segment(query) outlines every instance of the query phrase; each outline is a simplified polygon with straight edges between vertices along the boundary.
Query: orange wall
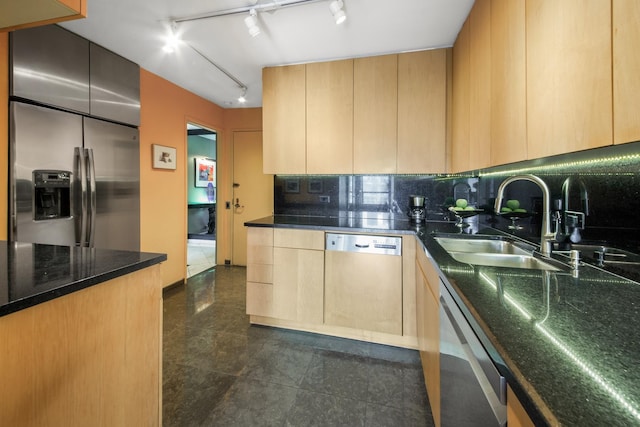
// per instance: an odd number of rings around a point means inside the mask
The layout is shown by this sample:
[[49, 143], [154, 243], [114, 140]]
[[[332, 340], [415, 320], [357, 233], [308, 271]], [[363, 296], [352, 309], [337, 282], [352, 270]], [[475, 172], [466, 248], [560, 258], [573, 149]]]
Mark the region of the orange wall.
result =
[[[163, 282], [165, 286], [185, 280], [186, 275], [187, 197], [186, 192], [187, 122], [195, 123], [223, 133], [223, 109], [216, 105], [181, 88], [158, 76], [141, 69], [140, 87], [141, 91], [140, 157], [141, 203], [141, 250], [148, 252], [159, 252], [168, 254], [168, 260], [163, 266]], [[153, 143], [176, 148], [176, 170], [152, 169], [152, 147]]]
[[[232, 198], [233, 155], [232, 150], [233, 132], [243, 130], [262, 130], [262, 108], [232, 109], [226, 110], [154, 74], [141, 69], [141, 117], [140, 134], [141, 156], [141, 251], [168, 253], [168, 259], [163, 268], [163, 284], [167, 286], [184, 280], [186, 275], [187, 203], [186, 183], [188, 170], [186, 165], [187, 147], [186, 123], [194, 123], [218, 132], [217, 159], [218, 170], [217, 185], [217, 200], [219, 204], [217, 211], [217, 264], [224, 264], [224, 260], [231, 259], [232, 225], [232, 211], [224, 209], [224, 202]], [[152, 169], [152, 144], [158, 144], [177, 148], [177, 170]]]

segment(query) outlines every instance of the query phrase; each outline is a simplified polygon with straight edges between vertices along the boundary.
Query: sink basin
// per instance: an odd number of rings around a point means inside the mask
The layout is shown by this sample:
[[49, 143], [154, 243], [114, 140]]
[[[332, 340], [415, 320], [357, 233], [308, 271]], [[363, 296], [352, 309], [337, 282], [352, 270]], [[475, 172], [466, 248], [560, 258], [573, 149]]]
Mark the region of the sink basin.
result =
[[448, 252], [454, 259], [460, 262], [476, 265], [498, 267], [529, 269], [557, 271], [561, 269], [531, 255], [518, 255], [510, 254], [488, 253], [454, 252]]
[[503, 254], [530, 255], [533, 250], [533, 246], [525, 249], [511, 241], [500, 239], [477, 239], [467, 238], [445, 237], [435, 237], [435, 240], [448, 252], [461, 252], [480, 253]]
[[533, 255], [535, 247], [531, 245], [502, 238], [495, 238], [445, 237], [439, 236], [434, 239], [446, 250], [451, 257], [460, 262], [476, 265], [498, 267], [559, 271], [558, 267], [553, 264], [551, 260], [547, 261], [539, 257]]

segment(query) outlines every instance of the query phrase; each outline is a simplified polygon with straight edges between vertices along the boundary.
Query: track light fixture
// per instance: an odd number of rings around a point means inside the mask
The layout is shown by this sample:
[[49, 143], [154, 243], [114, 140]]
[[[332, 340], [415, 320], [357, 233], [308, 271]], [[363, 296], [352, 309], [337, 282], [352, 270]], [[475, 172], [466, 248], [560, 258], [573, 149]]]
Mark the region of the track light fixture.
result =
[[261, 33], [260, 29], [257, 24], [257, 13], [255, 9], [251, 9], [249, 12], [249, 16], [247, 16], [244, 20], [246, 26], [247, 26], [249, 33], [252, 37], [255, 37]]
[[330, 10], [333, 15], [336, 25], [342, 24], [346, 19], [346, 14], [343, 9], [344, 5], [343, 0], [332, 0], [329, 6]]
[[242, 91], [242, 92], [239, 98], [238, 97], [238, 102], [242, 104], [246, 103], [246, 98], [245, 98], [247, 90], [247, 87], [241, 87]]

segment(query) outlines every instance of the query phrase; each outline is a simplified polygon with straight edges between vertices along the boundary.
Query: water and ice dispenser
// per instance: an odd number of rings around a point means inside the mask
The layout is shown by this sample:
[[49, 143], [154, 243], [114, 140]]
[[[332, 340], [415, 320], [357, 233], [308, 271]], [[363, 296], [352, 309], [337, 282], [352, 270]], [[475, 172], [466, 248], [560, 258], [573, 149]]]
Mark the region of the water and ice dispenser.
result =
[[71, 215], [71, 172], [58, 170], [33, 170], [34, 196], [34, 221], [64, 218], [69, 218]]

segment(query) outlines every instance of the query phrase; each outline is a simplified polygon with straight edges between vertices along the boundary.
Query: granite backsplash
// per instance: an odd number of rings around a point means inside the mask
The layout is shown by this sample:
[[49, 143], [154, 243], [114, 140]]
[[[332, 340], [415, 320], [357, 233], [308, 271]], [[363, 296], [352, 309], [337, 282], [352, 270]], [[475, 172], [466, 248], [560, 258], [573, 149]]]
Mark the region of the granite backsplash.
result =
[[618, 145], [516, 163], [458, 174], [408, 175], [324, 175], [276, 176], [274, 182], [274, 214], [281, 215], [381, 218], [408, 219], [410, 195], [424, 195], [427, 199], [427, 220], [457, 220], [447, 209], [455, 199], [466, 198], [469, 204], [483, 210], [481, 214], [465, 219], [469, 225], [461, 228], [461, 232], [472, 233], [483, 227], [490, 226], [534, 240], [539, 240], [542, 206], [542, 192], [535, 184], [524, 181], [514, 182], [506, 188], [505, 199], [516, 199], [531, 216], [516, 221], [517, 230], [509, 229], [513, 221], [493, 214], [493, 204], [498, 186], [506, 177], [522, 174], [533, 174], [543, 179], [550, 189], [553, 209], [561, 209], [584, 213], [584, 227], [575, 231], [567, 221], [558, 239], [563, 243], [570, 242], [569, 235], [584, 242], [612, 245], [640, 254], [640, 226], [636, 216], [640, 210], [640, 142]]

